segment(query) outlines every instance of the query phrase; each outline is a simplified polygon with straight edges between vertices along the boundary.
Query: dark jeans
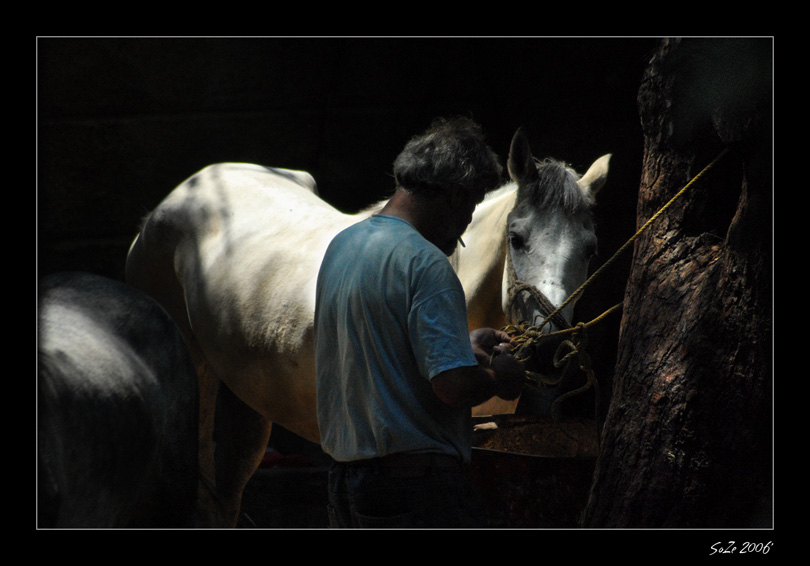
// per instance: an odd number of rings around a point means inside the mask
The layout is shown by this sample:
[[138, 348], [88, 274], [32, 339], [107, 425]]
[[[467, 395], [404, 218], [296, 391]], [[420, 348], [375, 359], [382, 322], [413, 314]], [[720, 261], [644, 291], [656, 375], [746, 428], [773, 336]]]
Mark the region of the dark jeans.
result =
[[331, 528], [481, 528], [487, 526], [482, 506], [468, 475], [461, 464], [449, 465], [446, 456], [436, 463], [426, 462], [423, 456], [413, 461], [400, 457], [393, 463], [385, 458], [362, 462], [334, 463], [329, 472], [329, 519]]

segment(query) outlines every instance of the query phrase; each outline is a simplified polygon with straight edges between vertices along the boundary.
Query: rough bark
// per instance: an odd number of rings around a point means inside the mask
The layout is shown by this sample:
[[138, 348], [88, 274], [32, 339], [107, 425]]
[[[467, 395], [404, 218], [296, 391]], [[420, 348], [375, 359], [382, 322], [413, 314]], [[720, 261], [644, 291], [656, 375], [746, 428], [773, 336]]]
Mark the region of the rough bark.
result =
[[602, 448], [583, 522], [585, 527], [682, 528], [735, 528], [771, 525], [772, 463], [772, 223], [771, 94], [772, 44], [770, 40], [663, 40], [643, 79], [637, 100], [646, 143], [637, 212], [639, 227], [724, 148], [729, 152], [636, 241], [630, 276], [626, 288], [613, 393], [603, 432]]

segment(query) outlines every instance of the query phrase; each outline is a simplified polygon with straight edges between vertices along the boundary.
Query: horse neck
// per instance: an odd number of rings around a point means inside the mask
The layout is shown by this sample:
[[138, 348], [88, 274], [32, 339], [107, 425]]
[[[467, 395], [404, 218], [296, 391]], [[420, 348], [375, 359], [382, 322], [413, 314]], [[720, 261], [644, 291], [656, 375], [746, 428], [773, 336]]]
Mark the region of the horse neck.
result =
[[487, 326], [499, 328], [506, 322], [503, 314], [502, 301], [506, 246], [506, 226], [507, 216], [514, 206], [517, 186], [513, 183], [509, 183], [492, 193], [476, 208], [471, 222], [462, 238], [465, 244], [464, 248], [459, 247], [450, 259], [464, 288], [467, 299], [468, 317], [471, 329]]

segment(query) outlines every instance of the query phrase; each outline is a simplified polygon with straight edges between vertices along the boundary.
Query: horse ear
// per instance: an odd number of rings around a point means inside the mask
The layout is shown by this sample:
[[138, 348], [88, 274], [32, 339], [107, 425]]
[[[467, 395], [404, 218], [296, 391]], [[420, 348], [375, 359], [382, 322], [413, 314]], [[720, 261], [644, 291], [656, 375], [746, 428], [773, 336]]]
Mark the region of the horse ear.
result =
[[524, 184], [532, 181], [537, 178], [537, 171], [531, 151], [528, 140], [523, 130], [519, 128], [514, 135], [511, 143], [509, 155], [507, 163], [507, 168], [511, 179], [520, 184]]
[[612, 154], [606, 154], [595, 161], [584, 175], [579, 179], [578, 183], [583, 191], [591, 199], [593, 199], [606, 182], [608, 173], [610, 159]]

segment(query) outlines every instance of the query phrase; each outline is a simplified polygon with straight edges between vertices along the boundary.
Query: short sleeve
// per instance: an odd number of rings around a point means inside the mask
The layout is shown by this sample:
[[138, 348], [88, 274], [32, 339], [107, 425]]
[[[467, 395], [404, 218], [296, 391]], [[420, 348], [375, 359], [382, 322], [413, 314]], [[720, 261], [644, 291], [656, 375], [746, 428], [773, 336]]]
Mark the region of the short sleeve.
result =
[[443, 290], [414, 305], [409, 315], [409, 334], [416, 361], [422, 375], [430, 379], [443, 372], [458, 367], [478, 365], [469, 340], [469, 333], [466, 314], [466, 304], [463, 291], [459, 285], [458, 289]]

